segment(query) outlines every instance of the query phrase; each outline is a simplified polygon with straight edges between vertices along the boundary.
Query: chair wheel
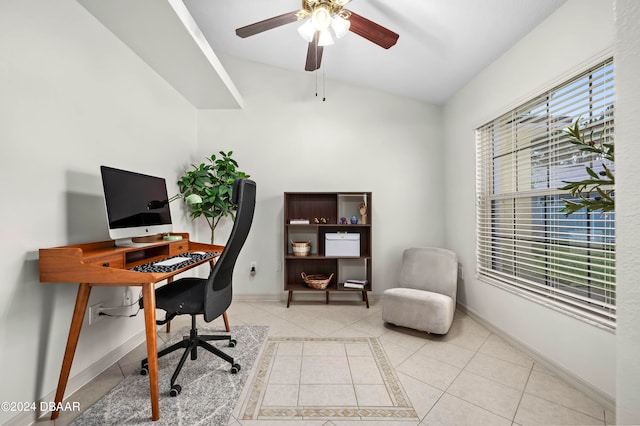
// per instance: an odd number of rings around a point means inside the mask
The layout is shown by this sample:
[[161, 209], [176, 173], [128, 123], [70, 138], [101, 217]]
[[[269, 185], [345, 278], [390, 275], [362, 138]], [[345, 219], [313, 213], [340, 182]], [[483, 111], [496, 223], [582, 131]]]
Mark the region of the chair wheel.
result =
[[234, 339], [231, 339], [229, 342], [228, 347], [235, 347], [237, 343], [238, 342]]
[[147, 366], [146, 364], [141, 367], [140, 374], [143, 376], [147, 376], [148, 374], [148, 364]]
[[236, 374], [240, 371], [241, 367], [239, 364], [233, 364], [232, 369], [231, 367], [231, 372], [232, 374]]
[[181, 392], [181, 386], [177, 384], [174, 384], [171, 388], [169, 394], [172, 397], [177, 397]]

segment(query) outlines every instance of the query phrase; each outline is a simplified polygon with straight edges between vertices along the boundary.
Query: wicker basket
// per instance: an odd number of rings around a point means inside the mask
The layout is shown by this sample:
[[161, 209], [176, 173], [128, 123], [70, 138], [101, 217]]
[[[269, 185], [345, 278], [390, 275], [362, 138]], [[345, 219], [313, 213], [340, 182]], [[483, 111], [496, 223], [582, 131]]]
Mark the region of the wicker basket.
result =
[[331, 280], [334, 274], [333, 273], [328, 276], [324, 274], [316, 274], [308, 275], [303, 272], [302, 271], [301, 275], [304, 281], [308, 286], [312, 288], [321, 290], [326, 288]]
[[307, 256], [310, 254], [311, 248], [311, 243], [310, 241], [304, 242], [297, 242], [291, 241], [292, 249], [294, 257], [295, 256]]

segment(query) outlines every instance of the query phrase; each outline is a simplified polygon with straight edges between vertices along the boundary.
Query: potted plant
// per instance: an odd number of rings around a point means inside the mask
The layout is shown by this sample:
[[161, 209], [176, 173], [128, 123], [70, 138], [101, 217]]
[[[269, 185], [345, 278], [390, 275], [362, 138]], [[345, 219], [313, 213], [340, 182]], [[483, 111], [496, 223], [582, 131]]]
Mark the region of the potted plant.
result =
[[[565, 207], [561, 211], [569, 215], [583, 208], [589, 211], [599, 211], [606, 212], [615, 210], [615, 202], [614, 193], [615, 179], [613, 171], [603, 162], [602, 169], [598, 172], [587, 166], [586, 171], [590, 177], [577, 182], [563, 181], [566, 185], [559, 190], [568, 190], [571, 195], [577, 198], [577, 201], [564, 200]], [[614, 142], [605, 143], [603, 142], [597, 143], [593, 140], [593, 133], [588, 141], [581, 132], [579, 126], [580, 118], [577, 118], [573, 126], [565, 129], [571, 143], [578, 146], [579, 150], [595, 154], [600, 158], [615, 163]]]
[[214, 241], [215, 229], [222, 217], [230, 217], [235, 218], [236, 205], [232, 202], [232, 186], [235, 178], [246, 178], [250, 175], [237, 169], [239, 164], [232, 158], [233, 151], [226, 152], [220, 151], [218, 156], [214, 154], [207, 158], [207, 163], [202, 163], [198, 165], [192, 165], [193, 169], [188, 171], [179, 179], [178, 183], [180, 192], [185, 199], [193, 195], [199, 196], [202, 202], [189, 205], [191, 218], [194, 219], [203, 216], [211, 230], [211, 245]]

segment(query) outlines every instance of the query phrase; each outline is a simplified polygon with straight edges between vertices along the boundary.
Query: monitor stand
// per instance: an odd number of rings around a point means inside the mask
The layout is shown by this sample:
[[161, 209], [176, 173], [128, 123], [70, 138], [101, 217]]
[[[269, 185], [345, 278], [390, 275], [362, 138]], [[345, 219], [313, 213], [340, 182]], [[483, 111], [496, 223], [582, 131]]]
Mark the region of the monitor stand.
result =
[[124, 238], [120, 239], [116, 239], [115, 242], [115, 246], [120, 247], [144, 247], [153, 245], [158, 243], [159, 241], [157, 240], [152, 242], [150, 241], [136, 241], [136, 238]]

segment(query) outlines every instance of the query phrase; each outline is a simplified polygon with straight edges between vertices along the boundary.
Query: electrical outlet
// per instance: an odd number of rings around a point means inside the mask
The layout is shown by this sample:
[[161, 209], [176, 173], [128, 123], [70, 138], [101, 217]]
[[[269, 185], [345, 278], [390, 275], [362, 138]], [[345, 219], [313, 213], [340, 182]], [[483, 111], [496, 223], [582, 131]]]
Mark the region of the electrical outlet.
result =
[[133, 303], [133, 289], [130, 287], [125, 287], [123, 297], [122, 306], [123, 306], [127, 307], [132, 305]]
[[102, 310], [103, 306], [101, 302], [97, 304], [93, 305], [88, 308], [89, 320], [89, 325], [91, 325], [95, 323], [104, 319], [104, 316], [99, 315]]

